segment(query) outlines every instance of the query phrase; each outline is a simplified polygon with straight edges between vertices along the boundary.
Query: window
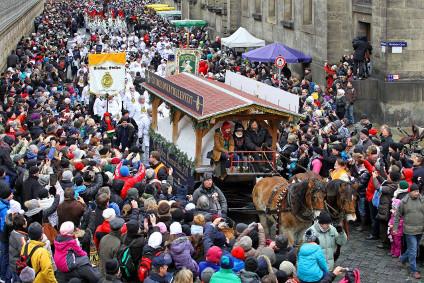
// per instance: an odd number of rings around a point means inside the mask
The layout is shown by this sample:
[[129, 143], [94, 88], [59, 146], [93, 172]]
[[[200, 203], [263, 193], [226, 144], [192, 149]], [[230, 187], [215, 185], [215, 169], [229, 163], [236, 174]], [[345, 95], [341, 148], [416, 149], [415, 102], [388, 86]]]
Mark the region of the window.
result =
[[313, 9], [312, 0], [303, 0], [303, 24], [306, 25], [311, 25], [312, 23]]
[[268, 21], [271, 22], [275, 23], [276, 13], [276, 0], [268, 0]]
[[256, 14], [260, 14], [262, 13], [262, 9], [261, 4], [262, 6], [262, 0], [255, 0], [255, 12]]
[[283, 15], [283, 19], [286, 21], [292, 21], [293, 19], [293, 0], [284, 0]]

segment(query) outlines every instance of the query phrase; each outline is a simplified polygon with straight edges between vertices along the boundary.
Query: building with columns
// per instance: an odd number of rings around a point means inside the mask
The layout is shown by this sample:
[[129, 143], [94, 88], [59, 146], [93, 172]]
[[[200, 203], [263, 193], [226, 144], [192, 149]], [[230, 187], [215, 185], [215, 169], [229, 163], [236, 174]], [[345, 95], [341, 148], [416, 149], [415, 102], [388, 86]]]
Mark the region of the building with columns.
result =
[[[325, 78], [323, 67], [324, 62], [337, 63], [344, 54], [352, 53], [352, 39], [360, 35], [367, 36], [373, 48], [372, 60], [373, 72], [373, 79], [356, 83], [356, 87], [361, 90], [361, 94], [366, 97], [361, 110], [365, 111], [370, 110], [385, 121], [393, 123], [407, 124], [414, 121], [424, 121], [424, 113], [408, 114], [410, 107], [417, 110], [424, 105], [424, 28], [424, 0], [419, 0], [165, 0], [164, 2], [175, 6], [182, 10], [183, 19], [203, 19], [208, 21], [211, 35], [228, 36], [241, 26], [245, 28], [255, 36], [269, 42], [280, 42], [312, 56], [313, 61], [310, 65], [315, 81], [323, 83]], [[400, 79], [393, 81], [386, 81], [393, 76]]]

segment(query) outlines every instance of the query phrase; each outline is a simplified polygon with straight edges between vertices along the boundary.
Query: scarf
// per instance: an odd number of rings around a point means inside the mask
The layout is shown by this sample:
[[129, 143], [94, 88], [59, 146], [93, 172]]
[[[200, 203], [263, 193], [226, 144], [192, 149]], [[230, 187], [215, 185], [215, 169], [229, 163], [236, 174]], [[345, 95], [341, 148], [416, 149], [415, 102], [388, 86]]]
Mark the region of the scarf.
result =
[[111, 119], [107, 120], [105, 119], [104, 121], [106, 125], [106, 131], [112, 131], [116, 129], [113, 127]]
[[408, 193], [408, 190], [410, 189], [403, 189], [397, 188], [394, 193], [394, 195], [392, 199], [397, 199], [398, 195], [402, 193]]

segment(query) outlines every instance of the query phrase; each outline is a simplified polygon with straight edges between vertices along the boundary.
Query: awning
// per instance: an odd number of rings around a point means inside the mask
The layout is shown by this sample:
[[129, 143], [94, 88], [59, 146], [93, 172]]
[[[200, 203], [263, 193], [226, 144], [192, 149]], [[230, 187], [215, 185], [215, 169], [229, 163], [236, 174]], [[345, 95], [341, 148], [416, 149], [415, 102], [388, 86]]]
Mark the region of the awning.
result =
[[203, 20], [173, 20], [175, 21], [171, 21], [171, 24], [177, 27], [189, 27], [187, 28], [196, 27], [202, 27], [207, 25], [207, 22]]
[[248, 48], [261, 47], [265, 46], [265, 41], [261, 39], [259, 39], [250, 34], [245, 28], [241, 27], [230, 36], [221, 39], [221, 44], [230, 48]]
[[280, 43], [273, 43], [257, 49], [252, 50], [248, 52], [242, 54], [242, 57], [250, 61], [259, 62], [274, 62], [277, 56], [283, 56], [287, 63], [309, 63], [312, 61], [312, 57], [303, 53], [303, 52], [297, 50]]

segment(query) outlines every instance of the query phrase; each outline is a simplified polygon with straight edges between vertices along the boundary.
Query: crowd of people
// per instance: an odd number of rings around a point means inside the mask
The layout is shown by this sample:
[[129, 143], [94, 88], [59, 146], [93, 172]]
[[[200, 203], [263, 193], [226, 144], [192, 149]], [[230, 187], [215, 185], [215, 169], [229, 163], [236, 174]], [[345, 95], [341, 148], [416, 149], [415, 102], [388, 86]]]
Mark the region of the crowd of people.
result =
[[[205, 173], [199, 188], [187, 188], [173, 183], [173, 170], [162, 163], [160, 153], [149, 149], [150, 105], [142, 85], [146, 69], [165, 77], [167, 60], [173, 60], [176, 47], [201, 48], [203, 61], [200, 74], [210, 79], [223, 80], [225, 70], [230, 70], [298, 94], [302, 113], [307, 117], [296, 124], [281, 125], [278, 148], [281, 154], [281, 173], [287, 177], [309, 170], [327, 178], [359, 183], [358, 195], [359, 230], [370, 231], [369, 240], [381, 240], [380, 248], [391, 246], [391, 254], [403, 263], [409, 262], [409, 268], [415, 278], [420, 278], [416, 263], [417, 250], [424, 227], [424, 199], [421, 195], [424, 158], [420, 153], [406, 155], [402, 144], [393, 141], [391, 129], [385, 125], [376, 130], [364, 114], [356, 124], [353, 108], [357, 94], [351, 83], [358, 72], [365, 77], [364, 57], [369, 47], [357, 42], [353, 57], [345, 56], [338, 65], [324, 65], [328, 85], [321, 86], [313, 82], [310, 70], [306, 70], [302, 78], [292, 74], [286, 66], [280, 79], [269, 65], [243, 62], [239, 55], [230, 50], [221, 50], [220, 38], [210, 39], [205, 29], [194, 29], [191, 33], [175, 28], [143, 7], [152, 1], [47, 1], [43, 12], [34, 22], [34, 33], [23, 37], [7, 59], [7, 70], [0, 75], [0, 114], [0, 281], [5, 282], [287, 282], [332, 282], [336, 276], [346, 273], [347, 282], [358, 276], [357, 271], [350, 272], [334, 263], [336, 248], [346, 242], [346, 232], [338, 225], [333, 226], [329, 213], [322, 212], [304, 235], [304, 244], [299, 248], [289, 246], [285, 234], [267, 240], [261, 223], [236, 223], [228, 217], [228, 204], [224, 194], [214, 183], [212, 175]], [[127, 51], [126, 91], [118, 95], [98, 96], [89, 92], [87, 55], [93, 52]], [[251, 121], [247, 130], [240, 124], [225, 123], [216, 133], [216, 139], [221, 145], [215, 147], [211, 157], [216, 161], [226, 160], [234, 149], [262, 150], [263, 146], [272, 147], [266, 127], [257, 121]]]

